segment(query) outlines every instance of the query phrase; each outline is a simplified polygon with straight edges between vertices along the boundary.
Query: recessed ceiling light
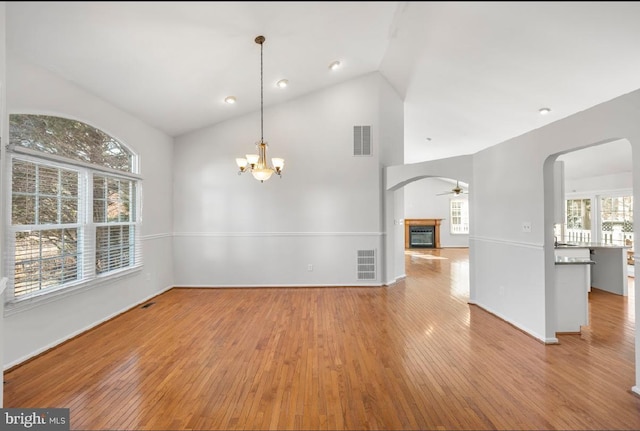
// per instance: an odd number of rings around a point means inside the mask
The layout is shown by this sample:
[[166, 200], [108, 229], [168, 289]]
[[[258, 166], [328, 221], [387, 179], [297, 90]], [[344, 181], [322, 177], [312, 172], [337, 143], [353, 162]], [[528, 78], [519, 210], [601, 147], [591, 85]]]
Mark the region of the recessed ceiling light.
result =
[[549, 108], [542, 108], [538, 110], [541, 115], [546, 115], [550, 113], [551, 111], [551, 109]]
[[233, 96], [229, 96], [224, 99], [225, 103], [230, 104], [235, 104], [236, 102], [236, 98]]
[[280, 79], [276, 84], [276, 86], [280, 88], [284, 88], [288, 86], [288, 80], [286, 79]]
[[334, 61], [329, 65], [329, 69], [332, 70], [336, 70], [341, 67], [341, 62], [339, 61]]

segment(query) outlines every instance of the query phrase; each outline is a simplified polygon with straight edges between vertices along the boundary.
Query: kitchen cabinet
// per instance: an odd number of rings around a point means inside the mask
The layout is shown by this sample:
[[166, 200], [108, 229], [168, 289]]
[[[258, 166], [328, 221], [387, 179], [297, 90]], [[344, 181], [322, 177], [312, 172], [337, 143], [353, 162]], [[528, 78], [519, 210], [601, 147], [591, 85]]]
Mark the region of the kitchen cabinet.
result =
[[612, 293], [624, 296], [628, 295], [627, 254], [626, 250], [630, 248], [626, 246], [608, 244], [593, 242], [585, 242], [583, 243], [569, 243], [573, 245], [560, 245], [555, 248], [555, 256], [574, 257], [588, 257], [595, 263], [591, 266], [590, 275], [590, 286]]
[[589, 309], [588, 292], [590, 267], [593, 263], [590, 258], [562, 256], [557, 256], [555, 264], [555, 291], [556, 313], [556, 333], [580, 333], [581, 327], [589, 324]]

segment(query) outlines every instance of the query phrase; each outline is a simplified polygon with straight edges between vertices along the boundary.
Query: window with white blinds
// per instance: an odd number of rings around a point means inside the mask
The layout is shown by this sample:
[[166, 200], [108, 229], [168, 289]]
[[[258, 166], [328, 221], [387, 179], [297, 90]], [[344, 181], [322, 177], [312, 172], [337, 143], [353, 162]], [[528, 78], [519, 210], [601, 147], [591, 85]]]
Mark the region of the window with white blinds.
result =
[[80, 178], [77, 171], [14, 158], [12, 165], [11, 218], [12, 222], [14, 255], [13, 271], [14, 279], [14, 293], [16, 297], [35, 293], [42, 290], [78, 280], [79, 276], [79, 259], [78, 238], [81, 228], [78, 222], [79, 214], [79, 186]]
[[[14, 115], [10, 119], [10, 173], [10, 209], [7, 242], [7, 273], [9, 280], [8, 300], [15, 301], [42, 295], [70, 287], [81, 287], [98, 278], [108, 277], [142, 265], [139, 216], [139, 178], [123, 160], [135, 161], [133, 154], [124, 155], [126, 148], [110, 137], [106, 140], [101, 133], [81, 133], [64, 143], [66, 153], [70, 155], [76, 149], [79, 155], [89, 149], [103, 144], [105, 150], [98, 157], [99, 149], [94, 149], [94, 159], [101, 160], [98, 165], [60, 156], [65, 151], [56, 151], [60, 144], [55, 140], [42, 139], [35, 143], [31, 142], [41, 138], [51, 124], [56, 126], [55, 131], [63, 140], [65, 135], [60, 131], [65, 127], [91, 127], [73, 120], [55, 117], [46, 117], [48, 123], [44, 126], [37, 116], [19, 115], [20, 127], [15, 127]], [[101, 142], [81, 141], [83, 134], [89, 140], [98, 138]], [[122, 174], [115, 172], [114, 166], [124, 167]], [[27, 120], [34, 122], [39, 127], [32, 130]], [[109, 153], [114, 153], [114, 160], [110, 160]]]
[[137, 226], [135, 220], [135, 181], [93, 174], [93, 220], [96, 225], [96, 238], [95, 242], [96, 254], [96, 273], [99, 274], [135, 265], [135, 251]]

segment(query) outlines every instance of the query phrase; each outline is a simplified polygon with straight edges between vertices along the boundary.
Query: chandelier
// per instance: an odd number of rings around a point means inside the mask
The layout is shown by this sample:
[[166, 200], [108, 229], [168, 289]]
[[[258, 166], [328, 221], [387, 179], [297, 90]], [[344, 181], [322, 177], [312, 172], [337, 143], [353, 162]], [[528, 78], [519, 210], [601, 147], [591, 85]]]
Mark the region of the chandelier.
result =
[[267, 142], [264, 141], [263, 130], [264, 128], [263, 113], [263, 44], [265, 41], [265, 36], [259, 36], [255, 38], [255, 42], [260, 44], [260, 80], [261, 98], [260, 105], [261, 127], [261, 138], [256, 144], [258, 154], [248, 154], [243, 158], [236, 158], [236, 162], [239, 168], [238, 176], [245, 172], [250, 171], [255, 179], [263, 182], [271, 177], [274, 172], [281, 177], [284, 164], [284, 159], [280, 158], [272, 158], [272, 167], [268, 165], [266, 152], [267, 150]]

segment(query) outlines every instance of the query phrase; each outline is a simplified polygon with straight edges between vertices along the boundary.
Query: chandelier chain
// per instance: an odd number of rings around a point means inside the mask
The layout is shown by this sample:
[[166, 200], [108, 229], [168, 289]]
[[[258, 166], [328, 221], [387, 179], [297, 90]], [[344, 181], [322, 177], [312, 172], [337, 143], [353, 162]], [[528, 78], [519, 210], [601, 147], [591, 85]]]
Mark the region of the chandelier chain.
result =
[[260, 45], [261, 52], [260, 63], [261, 86], [261, 142], [264, 142], [263, 123], [263, 43], [265, 42], [261, 42]]

